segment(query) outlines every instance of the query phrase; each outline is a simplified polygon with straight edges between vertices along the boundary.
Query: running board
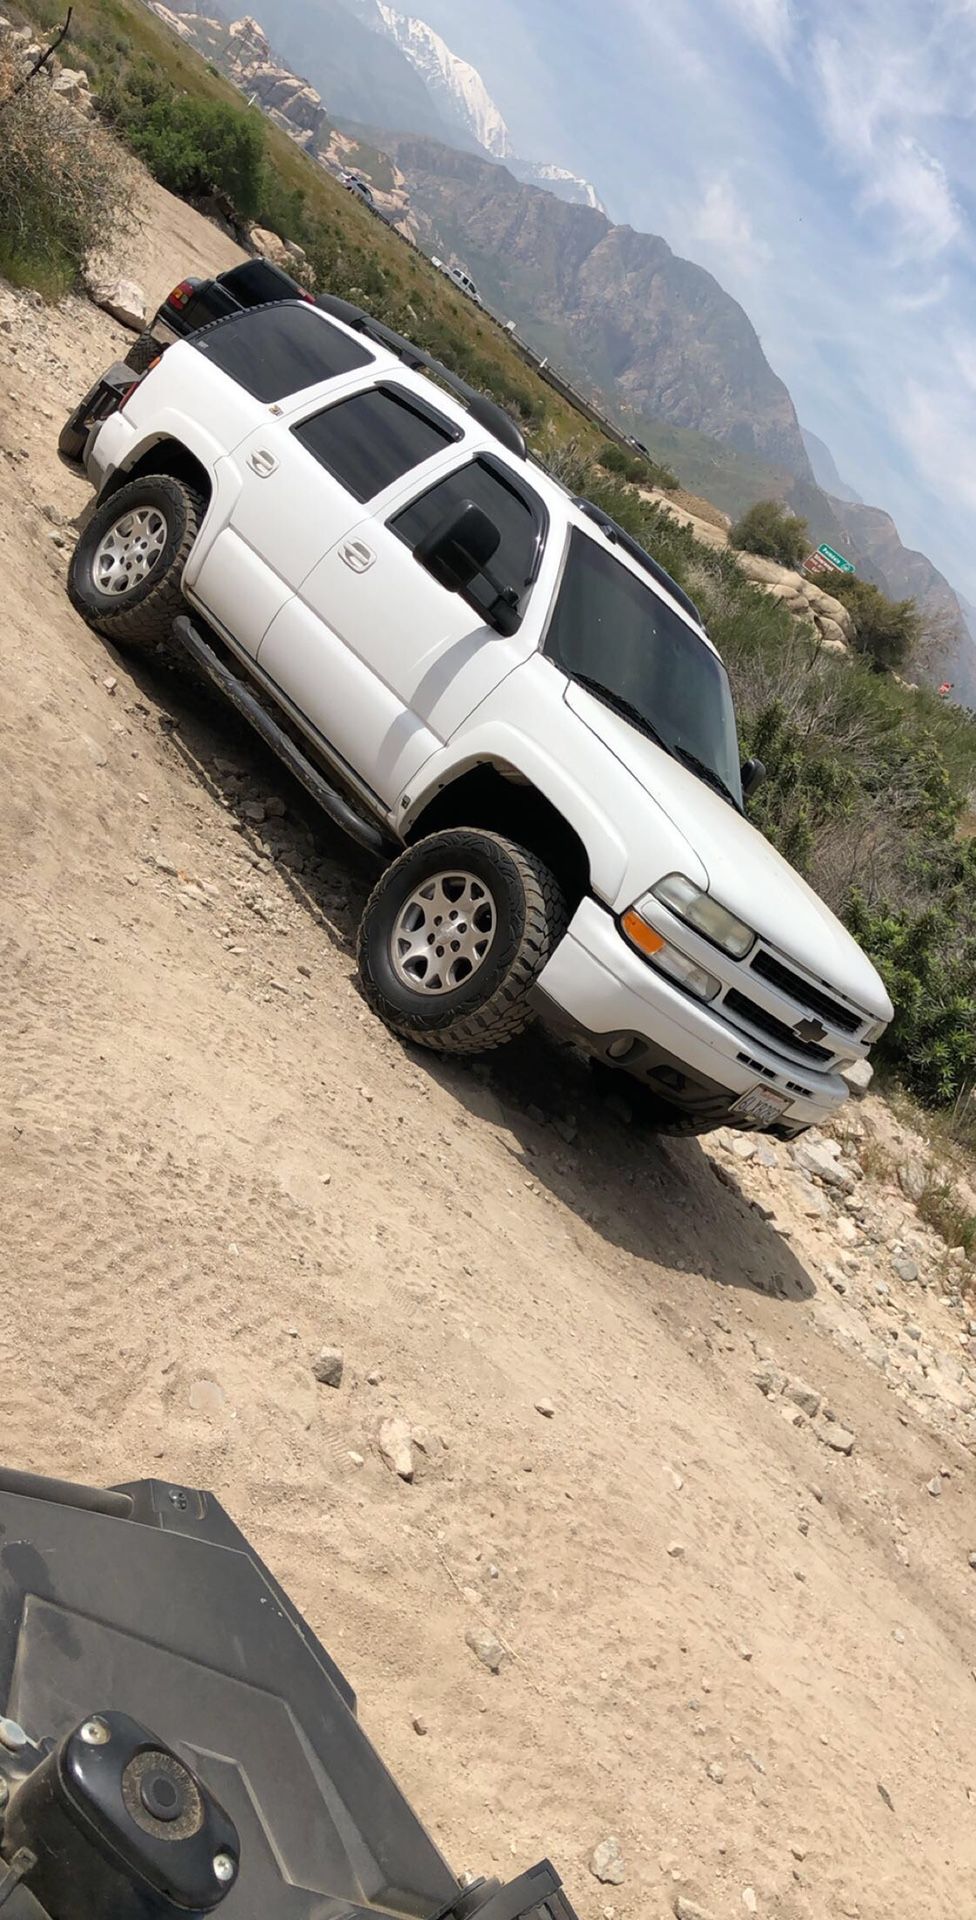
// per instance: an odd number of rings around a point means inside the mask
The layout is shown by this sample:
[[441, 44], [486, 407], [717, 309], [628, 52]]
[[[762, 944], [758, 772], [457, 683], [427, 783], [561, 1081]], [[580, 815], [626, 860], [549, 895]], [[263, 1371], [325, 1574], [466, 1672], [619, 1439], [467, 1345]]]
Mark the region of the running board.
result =
[[385, 859], [396, 849], [392, 836], [359, 815], [338, 790], [331, 785], [257, 699], [248, 687], [218, 656], [188, 616], [180, 614], [173, 623], [173, 633], [177, 641], [302, 785], [332, 822], [370, 853]]

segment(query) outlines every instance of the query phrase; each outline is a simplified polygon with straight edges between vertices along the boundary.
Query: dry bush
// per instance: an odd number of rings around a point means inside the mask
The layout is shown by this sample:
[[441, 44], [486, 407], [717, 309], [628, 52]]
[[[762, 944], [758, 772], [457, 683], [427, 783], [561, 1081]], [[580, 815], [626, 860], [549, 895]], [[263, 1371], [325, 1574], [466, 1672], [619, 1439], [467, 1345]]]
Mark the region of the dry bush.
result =
[[0, 273], [17, 285], [31, 286], [52, 300], [81, 284], [86, 257], [112, 235], [126, 191], [126, 172], [121, 156], [109, 136], [52, 92], [47, 78], [41, 73], [15, 96], [19, 73], [8, 52], [0, 54]]

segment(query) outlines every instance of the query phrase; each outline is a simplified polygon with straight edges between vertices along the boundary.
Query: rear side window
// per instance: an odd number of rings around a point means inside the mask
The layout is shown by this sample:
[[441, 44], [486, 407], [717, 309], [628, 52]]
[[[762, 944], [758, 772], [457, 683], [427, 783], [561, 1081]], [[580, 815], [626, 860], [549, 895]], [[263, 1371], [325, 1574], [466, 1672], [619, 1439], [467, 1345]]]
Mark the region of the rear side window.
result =
[[401, 389], [383, 385], [340, 401], [293, 427], [294, 436], [360, 503], [372, 499], [403, 475], [462, 437], [461, 429]]
[[301, 391], [328, 378], [358, 370], [375, 362], [373, 353], [305, 303], [268, 306], [231, 317], [191, 338], [190, 344], [259, 401], [269, 403]]
[[479, 575], [464, 596], [479, 611], [487, 612], [496, 600], [500, 586], [512, 588], [520, 599], [537, 574], [546, 527], [546, 512], [541, 500], [508, 479], [507, 470], [488, 458], [476, 459], [436, 484], [391, 521], [391, 529], [413, 549], [470, 501], [482, 508], [500, 532], [500, 543], [489, 565], [494, 585]]

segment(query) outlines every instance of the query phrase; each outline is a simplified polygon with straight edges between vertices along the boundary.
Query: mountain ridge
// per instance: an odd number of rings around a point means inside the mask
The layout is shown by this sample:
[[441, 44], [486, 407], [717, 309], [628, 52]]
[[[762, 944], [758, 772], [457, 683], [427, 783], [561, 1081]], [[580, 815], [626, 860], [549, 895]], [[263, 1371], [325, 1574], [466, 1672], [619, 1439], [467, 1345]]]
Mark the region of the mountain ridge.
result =
[[[427, 248], [463, 256], [497, 308], [514, 316], [541, 351], [550, 351], [553, 332], [601, 390], [613, 390], [626, 405], [726, 441], [744, 452], [755, 452], [812, 484], [813, 475], [789, 391], [769, 365], [748, 315], [706, 270], [675, 254], [663, 238], [617, 225], [596, 209], [562, 202], [540, 188], [520, 182], [508, 167], [419, 136], [395, 135], [387, 147], [411, 184], [411, 203]], [[732, 392], [729, 359], [735, 361], [739, 391]]]

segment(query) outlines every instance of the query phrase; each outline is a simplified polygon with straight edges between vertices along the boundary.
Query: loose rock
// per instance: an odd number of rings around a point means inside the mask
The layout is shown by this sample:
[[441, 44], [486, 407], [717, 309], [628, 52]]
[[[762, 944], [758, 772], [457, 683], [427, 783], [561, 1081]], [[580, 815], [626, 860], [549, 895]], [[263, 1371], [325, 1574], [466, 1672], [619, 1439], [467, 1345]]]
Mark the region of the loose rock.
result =
[[337, 1389], [341, 1384], [344, 1368], [344, 1356], [341, 1350], [324, 1346], [313, 1364], [312, 1369], [314, 1376], [320, 1383]]
[[791, 1401], [805, 1413], [809, 1418], [814, 1419], [820, 1411], [822, 1405], [823, 1397], [820, 1393], [799, 1379], [790, 1379], [784, 1390], [786, 1398]]
[[921, 1199], [929, 1184], [929, 1176], [924, 1163], [919, 1160], [909, 1160], [897, 1168], [897, 1179], [903, 1193], [916, 1204]]
[[386, 1465], [403, 1480], [409, 1484], [414, 1480], [415, 1466], [411, 1431], [405, 1420], [397, 1416], [384, 1421], [380, 1427], [378, 1439], [380, 1455]]
[[675, 1920], [712, 1920], [712, 1915], [703, 1908], [681, 1895], [677, 1895], [674, 1902], [674, 1909]]
[[547, 1399], [540, 1399], [535, 1404], [535, 1410], [543, 1417], [547, 1419], [552, 1419], [555, 1414], [555, 1408], [552, 1402]]
[[467, 1630], [465, 1637], [467, 1645], [486, 1668], [494, 1674], [498, 1674], [506, 1657], [505, 1650], [497, 1639], [487, 1630], [479, 1627], [472, 1627]]
[[590, 1859], [590, 1872], [603, 1884], [621, 1885], [625, 1876], [624, 1860], [619, 1840], [610, 1836], [597, 1846]]
[[836, 1142], [802, 1139], [791, 1146], [790, 1155], [794, 1165], [801, 1170], [818, 1178], [828, 1185], [844, 1193], [852, 1193], [856, 1183], [856, 1175], [839, 1161], [839, 1148]]
[[825, 1421], [817, 1424], [815, 1430], [819, 1438], [832, 1450], [846, 1456], [852, 1454], [855, 1443], [855, 1436], [836, 1422]]
[[906, 1256], [894, 1259], [892, 1265], [892, 1270], [899, 1279], [906, 1284], [915, 1284], [919, 1278], [919, 1269], [915, 1261]]

